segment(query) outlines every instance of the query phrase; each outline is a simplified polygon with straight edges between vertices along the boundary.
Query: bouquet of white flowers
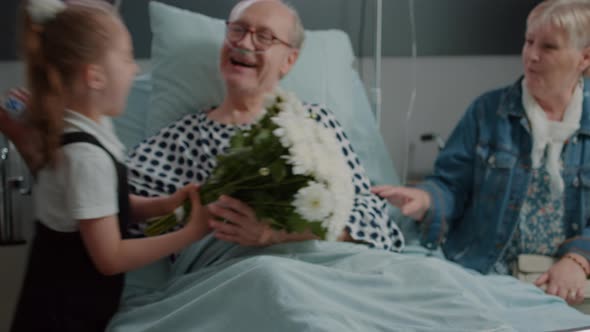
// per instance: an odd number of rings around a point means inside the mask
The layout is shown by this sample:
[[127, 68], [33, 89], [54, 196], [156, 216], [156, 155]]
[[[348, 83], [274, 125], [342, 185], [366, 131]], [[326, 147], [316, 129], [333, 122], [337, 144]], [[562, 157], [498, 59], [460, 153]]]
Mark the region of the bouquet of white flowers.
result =
[[[341, 235], [354, 203], [354, 192], [351, 173], [333, 131], [325, 127], [316, 120], [316, 115], [309, 112], [293, 94], [279, 90], [267, 98], [264, 113], [250, 129], [240, 131], [233, 136], [227, 153], [218, 157], [217, 164], [209, 179], [201, 186], [200, 193], [203, 206], [216, 200], [222, 195], [228, 195], [245, 203], [254, 209], [259, 220], [267, 223], [273, 228], [290, 232], [302, 232], [308, 229], [322, 239], [335, 240]], [[169, 215], [151, 220], [145, 231], [146, 235], [156, 235], [168, 231], [187, 217], [190, 206], [186, 204]]]

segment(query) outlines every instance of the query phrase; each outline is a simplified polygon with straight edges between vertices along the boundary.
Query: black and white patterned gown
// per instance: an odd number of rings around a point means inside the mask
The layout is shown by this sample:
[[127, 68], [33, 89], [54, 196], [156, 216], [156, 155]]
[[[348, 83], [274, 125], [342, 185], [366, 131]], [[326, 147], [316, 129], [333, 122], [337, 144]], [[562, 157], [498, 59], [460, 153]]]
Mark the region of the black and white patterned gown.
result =
[[[239, 129], [247, 129], [250, 125], [228, 125], [213, 121], [207, 117], [207, 112], [198, 112], [184, 117], [159, 131], [156, 135], [146, 139], [136, 146], [130, 155], [128, 161], [130, 189], [133, 193], [144, 196], [155, 196], [172, 193], [190, 182], [202, 183], [208, 178], [216, 165], [217, 156], [225, 151], [229, 146], [230, 138]], [[404, 244], [404, 239], [399, 227], [387, 216], [387, 202], [370, 193], [370, 182], [360, 161], [341, 126], [330, 111], [316, 104], [304, 104], [305, 108], [315, 116], [316, 120], [333, 131], [350, 168], [355, 192], [354, 206], [346, 226], [354, 240], [366, 242], [370, 247], [394, 251], [402, 251]]]

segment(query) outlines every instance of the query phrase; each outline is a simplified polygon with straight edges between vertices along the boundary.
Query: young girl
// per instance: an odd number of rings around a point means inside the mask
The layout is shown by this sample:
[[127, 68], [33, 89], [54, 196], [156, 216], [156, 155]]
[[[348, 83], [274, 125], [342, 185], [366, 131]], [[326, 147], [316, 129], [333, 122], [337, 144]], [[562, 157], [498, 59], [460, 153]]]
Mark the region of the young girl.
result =
[[[123, 285], [123, 273], [155, 261], [179, 250], [208, 233], [205, 211], [201, 206], [195, 186], [190, 184], [171, 196], [151, 199], [128, 195], [123, 147], [112, 131], [108, 117], [118, 115], [124, 108], [127, 94], [137, 69], [133, 56], [129, 33], [111, 7], [102, 1], [76, 1], [65, 4], [58, 0], [29, 0], [24, 13], [24, 52], [31, 95], [28, 110], [31, 122], [42, 137], [42, 154], [43, 166], [36, 174], [34, 193], [36, 215], [38, 220], [27, 272], [11, 331], [85, 331], [103, 331], [117, 308]], [[173, 233], [153, 238], [125, 239], [127, 220], [141, 220], [171, 212], [190, 197], [193, 208], [187, 226]]]

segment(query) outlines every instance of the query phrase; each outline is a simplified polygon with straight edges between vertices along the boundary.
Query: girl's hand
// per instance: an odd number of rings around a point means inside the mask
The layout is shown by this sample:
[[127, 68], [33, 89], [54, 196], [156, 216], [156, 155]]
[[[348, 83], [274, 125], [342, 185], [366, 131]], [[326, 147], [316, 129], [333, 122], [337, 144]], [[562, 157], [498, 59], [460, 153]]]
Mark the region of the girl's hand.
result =
[[224, 241], [236, 243], [245, 246], [265, 246], [275, 243], [277, 233], [267, 225], [259, 221], [256, 216], [254, 210], [242, 202], [227, 196], [221, 196], [219, 200], [209, 205], [208, 210], [214, 216], [224, 221], [215, 220], [212, 217], [209, 221], [209, 225], [215, 232], [215, 236], [219, 239]]
[[[28, 123], [25, 115], [13, 116], [3, 107], [5, 105], [0, 105], [0, 132], [7, 138], [14, 143], [18, 151], [25, 161], [31, 172], [34, 173], [43, 166], [43, 162], [40, 150], [42, 145], [42, 141], [38, 131], [33, 128], [30, 123]], [[11, 98], [15, 98], [26, 105], [29, 99], [29, 93], [21, 89], [14, 89], [7, 92]]]
[[187, 185], [178, 191], [184, 191], [190, 200], [191, 207], [191, 211], [188, 219], [184, 229], [186, 229], [194, 235], [194, 241], [199, 240], [211, 231], [207, 221], [211, 218], [206, 208], [202, 206], [199, 193], [198, 191], [199, 187], [194, 185]]
[[[546, 272], [539, 277], [534, 283], [537, 287], [544, 287], [547, 294], [558, 296], [564, 299], [570, 304], [581, 304], [584, 300], [584, 294], [587, 281], [586, 272], [574, 259], [576, 259], [583, 263], [587, 263], [583, 256], [573, 253], [569, 253], [557, 262]], [[573, 258], [566, 257], [571, 254]]]
[[[179, 189], [167, 198], [165, 203], [166, 207], [166, 214], [173, 211], [184, 204], [186, 201], [190, 199], [190, 191], [198, 191], [199, 185], [192, 183]], [[200, 205], [200, 200], [199, 203]]]

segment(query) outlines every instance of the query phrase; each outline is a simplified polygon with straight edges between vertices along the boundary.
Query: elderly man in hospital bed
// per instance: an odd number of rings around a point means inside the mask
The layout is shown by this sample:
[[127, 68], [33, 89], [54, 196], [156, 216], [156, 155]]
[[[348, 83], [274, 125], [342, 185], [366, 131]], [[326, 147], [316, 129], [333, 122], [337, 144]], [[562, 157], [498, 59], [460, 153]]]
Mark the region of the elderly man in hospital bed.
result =
[[[221, 49], [220, 69], [227, 93], [219, 106], [209, 110], [198, 110], [163, 129], [154, 136], [143, 141], [133, 150], [127, 163], [130, 170], [129, 179], [131, 191], [147, 197], [173, 193], [185, 184], [192, 182], [200, 183], [209, 177], [214, 168], [216, 157], [228, 148], [231, 136], [236, 130], [246, 127], [254, 121], [263, 110], [264, 95], [276, 89], [281, 78], [288, 74], [298, 58], [300, 48], [304, 40], [304, 32], [298, 13], [280, 0], [249, 0], [238, 3], [232, 11], [227, 24], [225, 40]], [[307, 105], [308, 112], [316, 114], [323, 124], [334, 131], [350, 168], [355, 189], [355, 204], [342, 235], [342, 240], [366, 243], [371, 247], [400, 252], [404, 244], [402, 233], [388, 215], [385, 201], [369, 192], [370, 183], [366, 173], [345, 134], [332, 112], [320, 106]], [[218, 239], [245, 245], [267, 245], [286, 242], [313, 239], [311, 232], [292, 234], [272, 229], [269, 225], [258, 221], [252, 209], [241, 202], [224, 196], [221, 201], [209, 207], [212, 214], [229, 222], [209, 221]], [[9, 127], [7, 120], [0, 128], [20, 146], [24, 156], [35, 169], [35, 153], [30, 152], [34, 141], [33, 137], [23, 137], [22, 133], [31, 131], [24, 128]]]

